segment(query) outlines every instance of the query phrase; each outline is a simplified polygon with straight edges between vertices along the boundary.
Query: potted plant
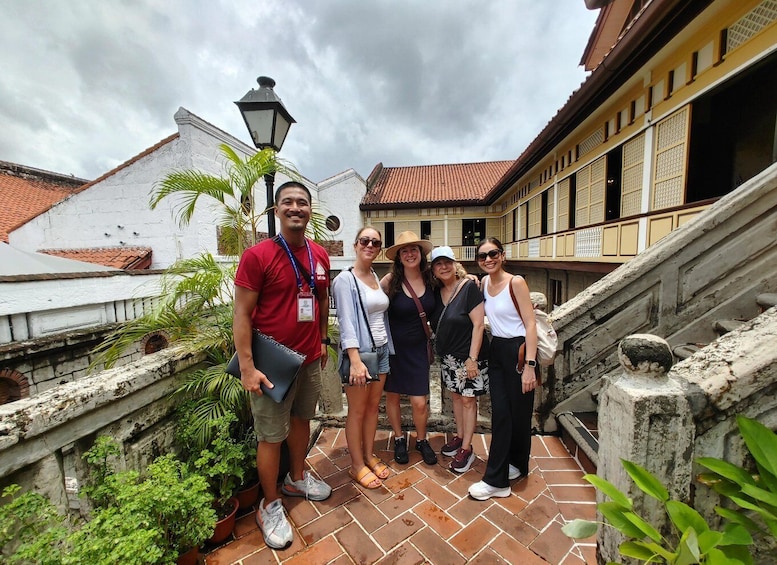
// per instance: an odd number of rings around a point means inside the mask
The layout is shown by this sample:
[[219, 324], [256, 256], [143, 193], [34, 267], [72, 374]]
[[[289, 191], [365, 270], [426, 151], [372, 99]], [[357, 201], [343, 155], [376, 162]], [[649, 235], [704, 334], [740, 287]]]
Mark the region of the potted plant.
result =
[[176, 435], [185, 459], [193, 470], [205, 477], [213, 498], [213, 503], [219, 519], [213, 536], [208, 540], [212, 543], [219, 543], [228, 537], [232, 532], [239, 503], [234, 496], [245, 475], [246, 448], [244, 443], [236, 440], [234, 431], [237, 426], [237, 417], [231, 413], [218, 416], [208, 421], [210, 441], [202, 446], [200, 435], [202, 428], [197, 412], [197, 403], [185, 403], [179, 413], [179, 424]]
[[99, 500], [94, 500], [96, 509], [91, 519], [68, 539], [73, 547], [65, 563], [103, 563], [108, 561], [127, 563], [174, 563], [181, 555], [205, 542], [214, 530], [216, 517], [207, 480], [173, 455], [158, 457], [142, 474], [133, 470], [114, 473], [111, 466], [103, 463], [116, 447], [109, 439], [99, 439], [84, 457], [97, 469], [85, 493], [99, 493]]

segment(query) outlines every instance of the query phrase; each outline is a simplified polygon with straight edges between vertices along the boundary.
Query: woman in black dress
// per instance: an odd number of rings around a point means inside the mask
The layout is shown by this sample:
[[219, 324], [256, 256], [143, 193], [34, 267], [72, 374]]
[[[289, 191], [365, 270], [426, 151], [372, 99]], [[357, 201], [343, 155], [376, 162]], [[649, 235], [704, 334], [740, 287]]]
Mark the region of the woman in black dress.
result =
[[[380, 282], [390, 300], [389, 313], [389, 323], [396, 353], [390, 356], [390, 370], [385, 383], [387, 415], [394, 434], [396, 463], [405, 464], [409, 461], [407, 441], [403, 433], [400, 406], [400, 395], [405, 394], [410, 400], [416, 436], [415, 449], [420, 452], [425, 463], [432, 465], [437, 463], [437, 457], [426, 438], [428, 415], [429, 376], [430, 362], [428, 352], [428, 340], [425, 327], [435, 307], [435, 298], [432, 286], [432, 279], [426, 256], [431, 251], [432, 245], [430, 241], [421, 239], [412, 231], [400, 233], [395, 244], [386, 250], [386, 257], [394, 261], [391, 270]], [[425, 314], [422, 319], [412, 294], [417, 297]]]

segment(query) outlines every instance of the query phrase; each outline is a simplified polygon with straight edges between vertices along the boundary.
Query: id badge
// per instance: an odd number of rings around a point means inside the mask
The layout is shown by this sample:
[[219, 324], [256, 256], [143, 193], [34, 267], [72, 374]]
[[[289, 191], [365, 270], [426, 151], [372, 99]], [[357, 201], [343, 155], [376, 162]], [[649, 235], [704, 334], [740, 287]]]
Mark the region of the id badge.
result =
[[298, 296], [298, 310], [297, 318], [298, 322], [314, 322], [314, 296], [310, 293], [300, 293]]

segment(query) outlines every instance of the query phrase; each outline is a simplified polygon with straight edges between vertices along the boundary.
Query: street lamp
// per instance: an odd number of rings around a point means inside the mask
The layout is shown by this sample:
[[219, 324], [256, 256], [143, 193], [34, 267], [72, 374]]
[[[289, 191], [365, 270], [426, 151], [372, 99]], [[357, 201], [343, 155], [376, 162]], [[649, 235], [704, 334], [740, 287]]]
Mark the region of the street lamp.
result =
[[[272, 78], [261, 76], [257, 79], [259, 90], [252, 89], [239, 101], [235, 102], [242, 115], [255, 146], [259, 149], [271, 148], [279, 153], [291, 124], [296, 122], [283, 105], [280, 99], [275, 93], [273, 89], [276, 83]], [[276, 234], [275, 225], [273, 189], [275, 172], [265, 174], [267, 204], [268, 208], [268, 235], [273, 238]]]

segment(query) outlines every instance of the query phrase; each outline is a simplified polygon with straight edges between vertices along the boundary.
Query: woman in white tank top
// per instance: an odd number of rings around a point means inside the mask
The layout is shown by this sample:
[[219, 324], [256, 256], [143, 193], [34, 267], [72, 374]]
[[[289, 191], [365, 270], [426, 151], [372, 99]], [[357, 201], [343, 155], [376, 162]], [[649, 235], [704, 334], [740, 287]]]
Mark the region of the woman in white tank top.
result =
[[[469, 495], [478, 500], [486, 500], [492, 497], [508, 497], [511, 493], [509, 481], [528, 475], [531, 443], [531, 424], [534, 401], [534, 391], [537, 385], [536, 364], [537, 338], [534, 314], [527, 284], [522, 277], [512, 275], [504, 270], [505, 256], [501, 242], [495, 238], [486, 238], [479, 245], [476, 256], [479, 265], [487, 274], [482, 283], [486, 315], [491, 329], [492, 337], [489, 353], [489, 376], [492, 407], [492, 437], [486, 470], [482, 480], [470, 486]], [[511, 288], [517, 304], [517, 310], [511, 294]]]

